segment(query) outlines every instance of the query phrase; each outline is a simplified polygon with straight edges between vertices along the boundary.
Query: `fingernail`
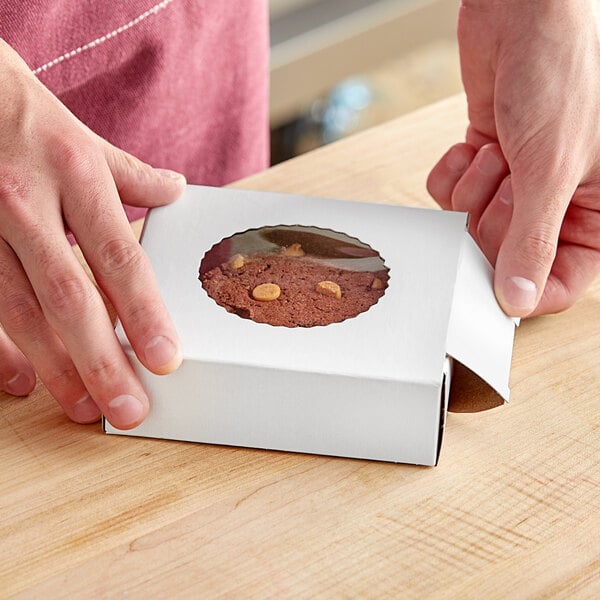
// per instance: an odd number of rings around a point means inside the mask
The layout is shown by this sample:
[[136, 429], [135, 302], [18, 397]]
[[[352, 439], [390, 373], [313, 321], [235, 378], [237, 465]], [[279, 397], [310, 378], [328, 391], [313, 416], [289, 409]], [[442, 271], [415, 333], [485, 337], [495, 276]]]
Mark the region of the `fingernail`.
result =
[[513, 199], [512, 186], [509, 178], [507, 178], [502, 185], [499, 193], [499, 197], [500, 201], [506, 205], [513, 206]]
[[478, 153], [476, 159], [476, 166], [483, 174], [490, 175], [496, 175], [502, 171], [503, 165], [494, 152], [484, 147]]
[[16, 375], [6, 382], [5, 387], [7, 392], [13, 395], [18, 396], [24, 396], [31, 392], [32, 387], [32, 383], [27, 375], [22, 372], [16, 373]]
[[101, 418], [101, 412], [90, 396], [87, 394], [76, 402], [72, 409], [73, 418], [76, 422], [85, 423], [90, 423], [95, 422]]
[[516, 308], [527, 310], [534, 310], [537, 296], [537, 286], [533, 281], [519, 276], [514, 276], [506, 279], [504, 284], [503, 295], [507, 303]]
[[468, 168], [469, 162], [462, 153], [457, 150], [450, 150], [446, 157], [446, 163], [449, 168], [457, 172], [462, 173]]
[[111, 400], [108, 404], [108, 420], [116, 427], [127, 427], [141, 422], [144, 412], [144, 406], [138, 399], [131, 395], [120, 395]]
[[182, 357], [180, 349], [170, 340], [163, 336], [156, 336], [149, 341], [145, 348], [145, 353], [146, 365], [153, 371], [159, 374], [167, 374], [177, 369], [182, 361]]
[[184, 175], [175, 171], [167, 169], [160, 168], [156, 168], [155, 171], [159, 173], [162, 176], [169, 179], [175, 180], [182, 185], [186, 183], [186, 179]]

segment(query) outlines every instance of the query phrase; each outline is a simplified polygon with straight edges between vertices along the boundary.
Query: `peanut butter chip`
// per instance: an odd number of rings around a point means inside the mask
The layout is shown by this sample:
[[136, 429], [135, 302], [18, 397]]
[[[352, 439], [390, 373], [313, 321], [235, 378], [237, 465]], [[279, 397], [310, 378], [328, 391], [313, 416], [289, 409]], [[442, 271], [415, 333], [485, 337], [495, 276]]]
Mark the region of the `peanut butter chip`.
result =
[[244, 267], [244, 257], [240, 254], [235, 254], [230, 258], [229, 262], [229, 266], [230, 268], [235, 270], [240, 269], [243, 265]]
[[252, 295], [255, 300], [262, 301], [272, 301], [277, 299], [280, 295], [281, 291], [280, 287], [276, 284], [270, 283], [265, 283], [257, 286], [252, 290]]
[[282, 248], [281, 254], [285, 256], [298, 257], [306, 255], [304, 251], [299, 243], [294, 243], [289, 246]]
[[342, 296], [341, 288], [337, 283], [330, 281], [325, 280], [320, 282], [316, 286], [316, 291], [322, 294], [340, 299]]
[[383, 289], [384, 285], [382, 280], [376, 277], [377, 278], [374, 278], [371, 284], [371, 288], [377, 290]]

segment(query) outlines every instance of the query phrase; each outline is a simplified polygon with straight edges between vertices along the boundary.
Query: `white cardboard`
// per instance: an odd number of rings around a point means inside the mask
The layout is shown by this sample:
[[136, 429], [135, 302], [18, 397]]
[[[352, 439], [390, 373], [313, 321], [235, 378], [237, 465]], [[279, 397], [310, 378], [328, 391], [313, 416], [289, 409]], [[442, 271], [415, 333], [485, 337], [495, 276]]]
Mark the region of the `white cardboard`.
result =
[[[151, 260], [164, 299], [181, 337], [184, 365], [172, 375], [158, 377], [143, 369], [134, 355], [120, 325], [116, 332], [150, 396], [152, 408], [145, 422], [133, 430], [121, 432], [105, 422], [106, 432], [433, 465], [437, 462], [450, 382], [446, 355], [455, 353], [508, 400], [508, 380], [514, 325], [498, 307], [491, 289], [489, 266], [466, 232], [466, 214], [368, 203], [346, 202], [281, 194], [189, 186], [182, 198], [172, 205], [153, 210], [147, 219], [142, 243]], [[199, 262], [211, 247], [225, 238], [248, 229], [281, 225], [302, 225], [334, 230], [359, 239], [379, 252], [390, 271], [387, 291], [377, 304], [357, 317], [323, 327], [289, 328], [260, 324], [229, 313], [209, 298], [198, 279]]]
[[454, 299], [447, 340], [447, 353], [467, 366], [489, 384], [506, 402], [509, 398], [509, 380], [515, 322], [511, 319], [506, 317], [495, 299], [493, 288], [493, 269], [470, 236], [465, 236], [464, 245], [457, 277]]

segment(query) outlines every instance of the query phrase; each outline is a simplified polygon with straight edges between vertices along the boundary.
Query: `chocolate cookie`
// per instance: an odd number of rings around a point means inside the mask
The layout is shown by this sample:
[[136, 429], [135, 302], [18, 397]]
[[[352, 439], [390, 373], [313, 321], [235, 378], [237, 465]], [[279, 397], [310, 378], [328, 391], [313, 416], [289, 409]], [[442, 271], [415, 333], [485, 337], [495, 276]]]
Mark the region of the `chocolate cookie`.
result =
[[332, 265], [303, 251], [301, 244], [295, 243], [283, 248], [277, 253], [260, 253], [248, 256], [236, 254], [227, 261], [201, 274], [200, 279], [209, 296], [228, 311], [260, 323], [289, 327], [309, 327], [340, 322], [366, 311], [384, 295], [388, 280], [388, 272], [385, 268], [374, 272], [351, 270]]

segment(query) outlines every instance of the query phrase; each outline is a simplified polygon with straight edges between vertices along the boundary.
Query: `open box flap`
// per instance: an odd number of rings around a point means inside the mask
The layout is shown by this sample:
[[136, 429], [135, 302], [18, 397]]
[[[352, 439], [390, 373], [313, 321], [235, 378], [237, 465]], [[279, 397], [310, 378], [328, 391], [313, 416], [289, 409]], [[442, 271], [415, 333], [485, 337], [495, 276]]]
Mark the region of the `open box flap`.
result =
[[466, 232], [459, 265], [447, 338], [447, 353], [477, 374], [493, 388], [505, 401], [509, 401], [509, 381], [515, 325], [515, 321], [504, 313], [497, 302], [493, 289], [493, 269], [469, 234]]

